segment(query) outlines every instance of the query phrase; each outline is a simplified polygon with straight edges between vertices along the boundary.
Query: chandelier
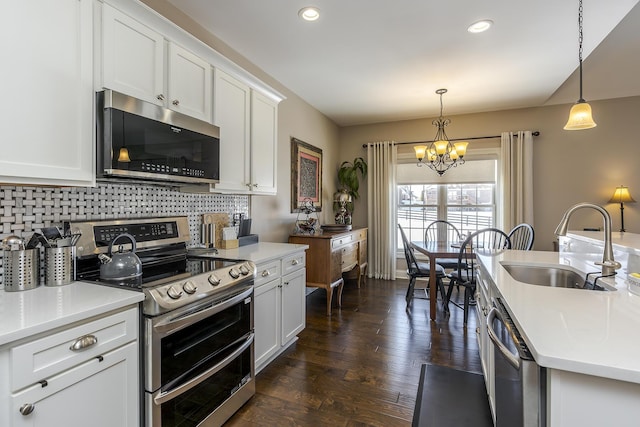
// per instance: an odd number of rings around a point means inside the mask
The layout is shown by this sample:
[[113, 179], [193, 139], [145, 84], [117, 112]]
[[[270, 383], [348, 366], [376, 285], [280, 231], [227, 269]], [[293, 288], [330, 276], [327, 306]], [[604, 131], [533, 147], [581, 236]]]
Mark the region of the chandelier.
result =
[[592, 117], [592, 113], [591, 106], [587, 103], [583, 97], [583, 76], [582, 72], [583, 34], [583, 9], [582, 0], [579, 1], [578, 16], [578, 41], [579, 47], [578, 51], [579, 67], [579, 100], [571, 107], [569, 118], [564, 128], [566, 130], [578, 130], [589, 129], [597, 126]]
[[457, 142], [452, 144], [448, 138], [445, 131], [445, 127], [451, 123], [451, 119], [443, 119], [443, 108], [442, 95], [446, 93], [448, 89], [439, 89], [434, 92], [440, 96], [440, 117], [431, 123], [438, 128], [434, 140], [426, 146], [420, 145], [414, 147], [417, 160], [417, 166], [421, 167], [425, 165], [436, 172], [441, 176], [449, 169], [465, 163], [464, 156], [466, 153], [468, 142]]

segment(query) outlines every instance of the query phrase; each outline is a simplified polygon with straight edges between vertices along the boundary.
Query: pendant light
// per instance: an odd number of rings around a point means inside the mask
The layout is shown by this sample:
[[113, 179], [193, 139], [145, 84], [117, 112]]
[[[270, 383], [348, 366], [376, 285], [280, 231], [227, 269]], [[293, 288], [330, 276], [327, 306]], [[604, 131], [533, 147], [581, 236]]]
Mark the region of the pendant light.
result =
[[579, 78], [580, 96], [577, 102], [571, 107], [569, 118], [564, 128], [566, 130], [580, 130], [589, 129], [597, 126], [592, 117], [591, 107], [583, 98], [582, 81], [583, 77], [582, 68], [582, 55], [583, 49], [582, 45], [583, 41], [583, 1], [579, 0], [578, 22], [579, 32]]

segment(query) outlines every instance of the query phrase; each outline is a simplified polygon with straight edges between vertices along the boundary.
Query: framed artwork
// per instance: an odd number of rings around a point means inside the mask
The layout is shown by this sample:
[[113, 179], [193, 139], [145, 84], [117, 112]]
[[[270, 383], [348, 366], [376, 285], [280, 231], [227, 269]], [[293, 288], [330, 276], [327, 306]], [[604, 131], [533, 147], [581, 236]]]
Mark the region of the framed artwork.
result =
[[300, 207], [311, 201], [316, 209], [316, 211], [321, 211], [322, 205], [322, 150], [293, 137], [291, 139], [291, 154], [292, 172], [291, 183], [292, 187], [291, 191], [292, 197], [291, 212], [299, 212]]

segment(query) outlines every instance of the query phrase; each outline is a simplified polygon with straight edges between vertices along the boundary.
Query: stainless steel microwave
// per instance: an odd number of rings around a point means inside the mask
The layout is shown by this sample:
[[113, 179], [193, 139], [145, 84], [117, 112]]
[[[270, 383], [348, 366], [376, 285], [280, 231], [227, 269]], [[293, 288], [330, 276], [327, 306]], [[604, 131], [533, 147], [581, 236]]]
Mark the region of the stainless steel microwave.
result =
[[158, 181], [166, 183], [216, 183], [219, 179], [220, 148], [219, 128], [211, 124], [159, 106], [110, 90], [97, 92], [96, 102], [97, 154], [96, 174], [99, 179], [119, 178]]

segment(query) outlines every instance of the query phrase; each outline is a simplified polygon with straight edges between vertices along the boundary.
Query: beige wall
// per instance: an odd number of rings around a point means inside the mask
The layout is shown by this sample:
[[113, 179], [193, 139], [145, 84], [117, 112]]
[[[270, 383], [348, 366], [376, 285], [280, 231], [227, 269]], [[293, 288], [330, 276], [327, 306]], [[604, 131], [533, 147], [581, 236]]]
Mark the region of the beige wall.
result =
[[297, 214], [291, 212], [291, 173], [290, 138], [295, 137], [323, 150], [323, 211], [319, 213], [321, 223], [332, 222], [331, 201], [336, 185], [333, 171], [338, 161], [338, 127], [331, 121], [296, 95], [200, 26], [173, 6], [164, 0], [142, 0], [148, 5], [246, 70], [286, 96], [285, 100], [280, 103], [278, 109], [278, 188], [276, 196], [251, 196], [252, 232], [260, 235], [260, 241], [287, 242], [289, 233], [293, 230]]
[[[553, 232], [565, 209], [578, 202], [587, 201], [604, 206], [611, 214], [615, 230], [620, 229], [620, 215], [619, 204], [608, 204], [616, 186], [623, 185], [629, 186], [631, 194], [640, 202], [640, 96], [591, 102], [598, 127], [589, 130], [569, 132], [562, 129], [568, 116], [570, 105], [564, 105], [455, 116], [447, 116], [453, 120], [447, 131], [449, 138], [460, 138], [474, 136], [499, 135], [502, 131], [537, 130], [542, 134], [534, 139], [534, 225], [536, 232], [536, 250], [552, 250]], [[348, 127], [340, 129], [340, 159], [347, 159], [366, 154], [363, 143], [382, 140], [413, 141], [432, 139], [436, 130], [430, 119]], [[570, 224], [570, 229], [579, 229], [590, 226], [601, 227], [603, 222], [596, 214], [583, 210], [575, 214]], [[640, 204], [625, 205], [625, 228], [630, 232], [640, 233]], [[362, 192], [363, 196], [357, 203], [353, 221], [358, 224], [366, 223], [366, 182]], [[473, 145], [496, 144], [492, 142], [472, 141]]]

